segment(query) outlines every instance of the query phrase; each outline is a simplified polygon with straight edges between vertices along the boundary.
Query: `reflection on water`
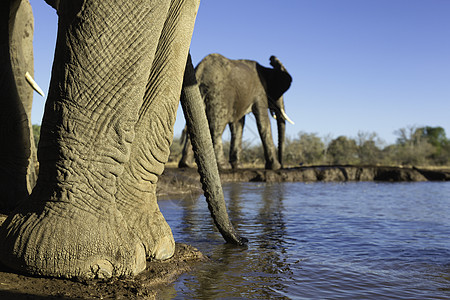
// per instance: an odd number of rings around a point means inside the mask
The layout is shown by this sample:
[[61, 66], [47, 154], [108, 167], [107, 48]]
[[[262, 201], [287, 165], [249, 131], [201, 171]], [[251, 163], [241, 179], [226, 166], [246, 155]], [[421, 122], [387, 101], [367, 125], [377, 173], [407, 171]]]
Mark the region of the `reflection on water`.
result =
[[182, 276], [165, 291], [164, 298], [195, 299], [233, 298], [324, 299], [354, 298], [399, 299], [445, 299], [450, 298], [450, 192], [450, 183], [410, 183], [406, 184], [368, 183], [316, 183], [312, 184], [298, 183], [264, 184], [256, 183], [234, 183], [223, 186], [231, 219], [241, 234], [250, 240], [248, 247], [236, 247], [224, 244], [210, 217], [204, 197], [166, 200], [160, 201], [160, 208], [172, 229], [176, 240], [194, 245], [211, 258], [213, 263], [201, 265], [196, 271]]

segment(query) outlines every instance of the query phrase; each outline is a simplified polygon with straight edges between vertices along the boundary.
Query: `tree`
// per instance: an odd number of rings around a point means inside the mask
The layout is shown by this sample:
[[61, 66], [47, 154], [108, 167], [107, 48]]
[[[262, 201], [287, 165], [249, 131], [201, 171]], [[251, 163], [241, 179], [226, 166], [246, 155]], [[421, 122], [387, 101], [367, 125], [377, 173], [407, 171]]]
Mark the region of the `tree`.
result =
[[432, 163], [443, 165], [441, 164], [446, 164], [449, 160], [449, 155], [448, 146], [450, 143], [446, 136], [445, 130], [441, 127], [433, 127], [428, 126], [422, 127], [417, 129], [417, 134], [419, 134], [425, 139], [434, 147], [434, 151], [428, 158], [434, 162]]
[[417, 129], [418, 132], [422, 134], [422, 136], [426, 138], [430, 144], [431, 144], [436, 147], [441, 147], [448, 142], [445, 131], [442, 127], [435, 127], [425, 126], [427, 127], [422, 127]]
[[356, 141], [358, 148], [357, 152], [358, 152], [359, 163], [364, 164], [378, 164], [381, 160], [381, 150], [378, 145], [383, 144], [381, 140], [375, 132], [371, 132], [373, 133], [359, 131], [357, 137]]
[[309, 134], [302, 131], [298, 133], [298, 139], [292, 140], [288, 138], [286, 140], [286, 144], [284, 156], [284, 160], [286, 164], [296, 165], [301, 164], [317, 164], [322, 162], [324, 155], [325, 147], [320, 137], [319, 137], [314, 133]]
[[[243, 141], [242, 142], [242, 148], [241, 159], [242, 163], [245, 163], [255, 165], [260, 164], [264, 164], [265, 160], [263, 147], [261, 143], [257, 143], [256, 145], [252, 145], [252, 143], [246, 140], [245, 140]], [[228, 157], [229, 150], [230, 146], [230, 142], [225, 142], [224, 145], [224, 150], [227, 155], [226, 157]]]
[[429, 157], [433, 152], [433, 146], [429, 143], [427, 138], [424, 135], [422, 128], [418, 128], [414, 126], [409, 126], [406, 128], [402, 128], [394, 132], [394, 133], [398, 135], [397, 142], [397, 146], [395, 150], [396, 161], [402, 165], [422, 165], [429, 164]]
[[339, 137], [331, 141], [328, 147], [327, 151], [329, 162], [333, 164], [353, 164], [357, 162], [358, 158], [358, 148], [355, 140], [346, 138], [345, 136], [339, 136]]

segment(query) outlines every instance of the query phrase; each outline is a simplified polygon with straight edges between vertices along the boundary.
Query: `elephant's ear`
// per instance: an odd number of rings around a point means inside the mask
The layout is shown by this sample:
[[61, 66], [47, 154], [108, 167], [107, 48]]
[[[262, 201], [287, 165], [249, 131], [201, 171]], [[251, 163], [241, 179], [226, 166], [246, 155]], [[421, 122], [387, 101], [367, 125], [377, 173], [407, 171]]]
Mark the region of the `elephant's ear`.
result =
[[256, 66], [258, 74], [268, 96], [275, 101], [279, 98], [288, 90], [290, 86], [292, 81], [292, 77], [290, 75], [281, 63], [276, 57], [272, 56], [270, 60], [271, 60], [271, 65], [275, 67], [273, 69], [264, 67], [258, 64]]
[[46, 3], [52, 7], [57, 11], [58, 11], [59, 5], [60, 0], [45, 0]]

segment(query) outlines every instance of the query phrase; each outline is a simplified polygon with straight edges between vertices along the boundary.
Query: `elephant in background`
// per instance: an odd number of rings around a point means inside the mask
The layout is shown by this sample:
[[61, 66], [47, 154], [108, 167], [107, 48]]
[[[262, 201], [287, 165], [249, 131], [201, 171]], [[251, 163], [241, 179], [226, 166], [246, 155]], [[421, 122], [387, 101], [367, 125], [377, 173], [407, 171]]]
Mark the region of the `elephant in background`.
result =
[[[73, 278], [105, 278], [135, 275], [146, 268], [146, 259], [167, 259], [173, 255], [175, 243], [170, 228], [159, 210], [156, 197], [156, 183], [168, 159], [174, 124], [184, 78], [183, 107], [192, 130], [193, 143], [197, 156], [206, 197], [215, 223], [227, 242], [242, 244], [247, 240], [238, 236], [228, 219], [215, 160], [208, 157], [208, 152], [213, 152], [211, 139], [197, 140], [209, 136], [204, 108], [191, 100], [199, 94], [192, 65], [188, 60], [189, 45], [199, 4], [198, 0], [131, 1], [69, 0], [47, 0], [57, 11], [59, 17], [57, 42], [54, 58], [51, 81], [41, 128], [41, 136], [38, 148], [39, 173], [35, 186], [32, 176], [34, 151], [29, 118], [31, 106], [30, 88], [23, 83], [24, 70], [32, 70], [28, 36], [32, 14], [28, 0], [6, 0], [0, 4], [2, 14], [0, 34], [2, 85], [8, 93], [3, 95], [2, 107], [8, 108], [8, 116], [2, 112], [0, 142], [3, 155], [0, 159], [2, 169], [16, 163], [20, 173], [9, 181], [0, 183], [1, 190], [14, 189], [21, 192], [0, 195], [0, 202], [15, 208], [0, 228], [0, 261], [12, 269], [34, 275]], [[16, 161], [5, 160], [16, 156], [20, 158]], [[23, 14], [19, 8], [23, 5], [27, 10]]]
[[[291, 85], [292, 78], [280, 61], [274, 56], [270, 56], [270, 63], [273, 68], [267, 68], [251, 60], [231, 60], [219, 54], [210, 54], [201, 61], [196, 68], [196, 75], [204, 102], [215, 153], [219, 168], [224, 169], [228, 166], [223, 154], [222, 135], [228, 123], [231, 133], [231, 140], [229, 161], [233, 169], [238, 168], [242, 149], [242, 136], [245, 119], [245, 115], [252, 112], [255, 116], [264, 151], [266, 169], [278, 169], [282, 167], [282, 160], [285, 136], [285, 121], [293, 123], [285, 113], [283, 95]], [[186, 137], [182, 157], [179, 163], [179, 167], [191, 167], [192, 153], [189, 139]], [[272, 136], [268, 110], [277, 119], [278, 135], [278, 153], [275, 147]]]

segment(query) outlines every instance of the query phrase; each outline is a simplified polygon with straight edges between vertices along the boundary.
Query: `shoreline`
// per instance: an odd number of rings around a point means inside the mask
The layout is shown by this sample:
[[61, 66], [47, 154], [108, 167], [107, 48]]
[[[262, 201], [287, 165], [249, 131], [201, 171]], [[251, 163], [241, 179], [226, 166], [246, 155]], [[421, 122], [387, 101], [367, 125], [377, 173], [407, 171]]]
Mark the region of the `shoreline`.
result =
[[[413, 167], [374, 166], [342, 165], [329, 166], [325, 165], [313, 166], [291, 168], [276, 170], [252, 169], [244, 169], [243, 176], [244, 181], [269, 182], [344, 182], [351, 181], [362, 182], [366, 181], [389, 182], [409, 182], [432, 181], [450, 181], [450, 169], [435, 169], [435, 170]], [[236, 173], [241, 172], [229, 171], [221, 171], [221, 177], [224, 182], [231, 182], [236, 180]]]
[[[244, 168], [235, 170], [229, 169], [220, 171], [220, 176], [222, 183], [237, 182], [365, 182], [369, 181], [382, 182], [415, 182], [438, 181], [450, 181], [450, 167], [441, 167], [443, 168], [381, 166], [339, 165], [330, 166], [328, 165], [320, 165], [316, 166], [307, 166], [288, 168], [277, 170], [266, 170], [262, 168]], [[159, 197], [164, 197], [177, 194], [194, 193], [202, 193], [199, 175], [196, 168], [186, 168], [166, 167], [163, 174], [159, 178], [157, 192]]]

